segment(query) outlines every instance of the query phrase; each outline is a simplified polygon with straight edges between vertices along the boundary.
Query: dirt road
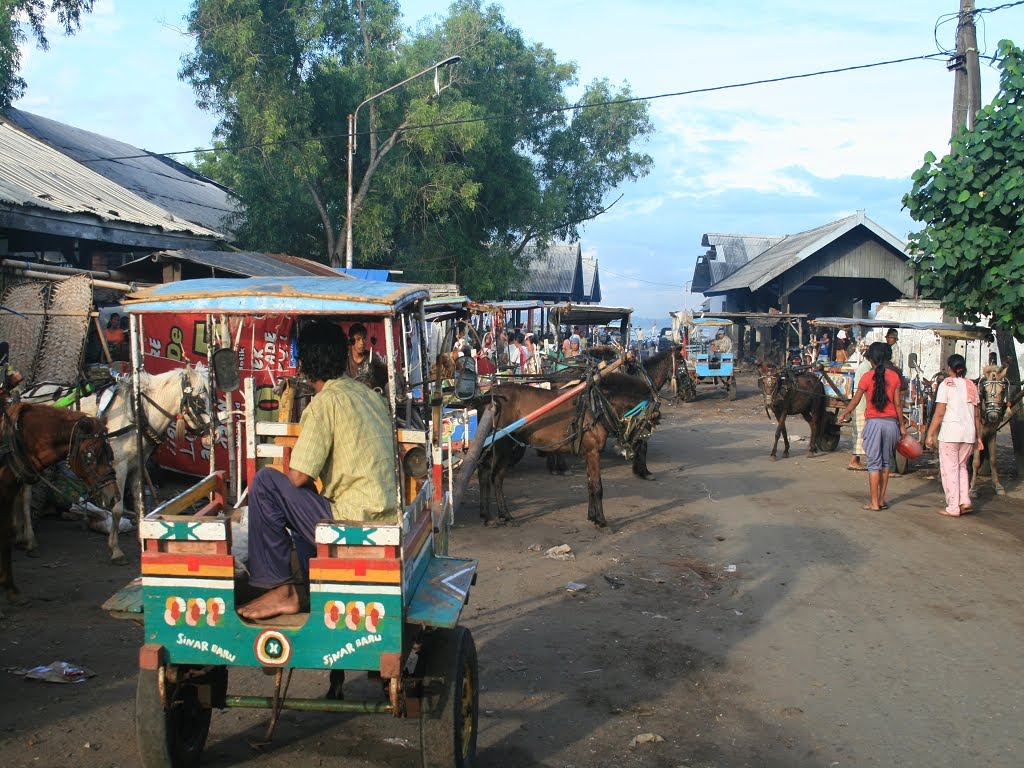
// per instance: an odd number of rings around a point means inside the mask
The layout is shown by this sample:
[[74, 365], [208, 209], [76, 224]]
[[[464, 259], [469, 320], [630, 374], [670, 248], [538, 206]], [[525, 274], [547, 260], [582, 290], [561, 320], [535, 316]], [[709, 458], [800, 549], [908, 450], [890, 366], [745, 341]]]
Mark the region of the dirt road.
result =
[[[1018, 480], [1009, 477], [1007, 497], [997, 498], [985, 487], [975, 515], [959, 519], [942, 518], [940, 485], [928, 463], [891, 482], [889, 511], [865, 513], [866, 476], [845, 470], [847, 436], [836, 453], [807, 460], [806, 441], [795, 443], [791, 459], [768, 461], [772, 431], [751, 381], [741, 381], [741, 398], [732, 404], [716, 393], [690, 405], [668, 406], [648, 456], [657, 481], [634, 480], [625, 462], [608, 456], [605, 463], [605, 512], [615, 532], [598, 533], [586, 522], [585, 474], [577, 461], [571, 477], [550, 477], [537, 457], [526, 457], [505, 482], [520, 526], [489, 530], [478, 525], [474, 486], [452, 535], [452, 553], [479, 558], [479, 582], [462, 617], [476, 638], [481, 667], [480, 764], [485, 766], [644, 767], [1018, 766], [1024, 749], [1024, 670], [1020, 663], [1024, 622], [1020, 592], [1024, 527]], [[32, 605], [6, 608], [0, 627], [2, 667], [26, 667], [62, 659], [91, 668], [97, 676], [76, 686], [29, 682], [6, 672], [0, 674], [0, 766], [135, 766], [133, 703], [139, 628], [107, 618], [97, 606], [137, 569], [138, 547], [125, 548], [135, 565], [126, 570], [107, 566], [104, 539], [51, 519], [40, 525], [43, 558], [16, 557], [16, 574]], [[258, 751], [249, 744], [262, 738], [265, 713], [235, 710], [215, 713], [204, 766], [418, 766], [418, 724], [381, 717], [284, 713], [273, 746]], [[233, 677], [232, 691], [269, 694], [272, 679], [257, 672]], [[311, 673], [295, 675], [295, 695], [317, 695], [325, 681]], [[545, 559], [545, 549], [568, 543], [576, 559]], [[373, 686], [357, 678], [349, 683], [350, 696]], [[640, 734], [655, 734], [665, 741], [631, 745]], [[585, 583], [585, 591], [567, 592], [568, 582]]]

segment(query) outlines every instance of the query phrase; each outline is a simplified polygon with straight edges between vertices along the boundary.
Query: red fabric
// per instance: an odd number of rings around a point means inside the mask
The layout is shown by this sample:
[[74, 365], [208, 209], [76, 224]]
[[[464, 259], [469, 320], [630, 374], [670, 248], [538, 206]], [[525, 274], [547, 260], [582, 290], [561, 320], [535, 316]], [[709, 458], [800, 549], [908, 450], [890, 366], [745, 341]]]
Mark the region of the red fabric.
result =
[[887, 395], [886, 407], [880, 411], [875, 408], [872, 402], [872, 398], [875, 382], [875, 370], [864, 373], [858, 385], [858, 389], [863, 390], [866, 403], [865, 418], [872, 418], [897, 417], [895, 402], [898, 402], [898, 394], [901, 384], [900, 374], [893, 370], [886, 367], [885, 371], [884, 384]]

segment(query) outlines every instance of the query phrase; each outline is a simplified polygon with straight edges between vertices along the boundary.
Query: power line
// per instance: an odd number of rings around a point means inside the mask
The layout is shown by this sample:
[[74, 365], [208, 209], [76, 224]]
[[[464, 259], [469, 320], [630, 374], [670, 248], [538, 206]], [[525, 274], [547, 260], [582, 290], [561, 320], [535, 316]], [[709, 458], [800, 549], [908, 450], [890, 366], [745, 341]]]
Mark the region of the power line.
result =
[[628, 280], [632, 280], [659, 286], [665, 288], [685, 289], [687, 285], [680, 285], [665, 283], [662, 281], [654, 281], [627, 275], [619, 274], [603, 268], [599, 268], [601, 273], [617, 277]]
[[[824, 76], [921, 60], [932, 60], [945, 57], [946, 53], [927, 54], [817, 71], [693, 89], [584, 104], [575, 104], [531, 111], [410, 125], [402, 128], [402, 132], [484, 122], [506, 121], [579, 110], [708, 93]], [[148, 152], [140, 154], [81, 160], [84, 163], [141, 159], [154, 156], [165, 157], [213, 152], [236, 152], [279, 145], [298, 144], [347, 137], [348, 132], [296, 139], [283, 139], [234, 147], [218, 147], [159, 153]], [[388, 128], [356, 133], [360, 136], [367, 136], [373, 133], [384, 134], [392, 133], [395, 129]], [[1024, 4], [1024, 0], [1012, 4]]]

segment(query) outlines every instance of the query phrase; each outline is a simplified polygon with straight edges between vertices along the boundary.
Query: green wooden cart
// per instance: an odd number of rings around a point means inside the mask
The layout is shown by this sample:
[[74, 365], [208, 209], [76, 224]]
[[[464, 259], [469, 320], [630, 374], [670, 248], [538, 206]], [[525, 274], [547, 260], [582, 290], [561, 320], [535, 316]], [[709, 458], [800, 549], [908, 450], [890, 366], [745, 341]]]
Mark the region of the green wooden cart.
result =
[[[308, 563], [309, 611], [264, 621], [245, 621], [235, 612], [245, 585], [232, 544], [232, 519], [227, 472], [215, 471], [188, 490], [149, 513], [140, 523], [141, 576], [104, 604], [111, 615], [142, 621], [146, 635], [140, 652], [136, 712], [137, 739], [142, 764], [147, 768], [198, 764], [215, 710], [236, 707], [270, 709], [269, 738], [281, 710], [386, 713], [396, 717], [420, 717], [423, 766], [473, 766], [476, 761], [479, 687], [477, 657], [471, 633], [458, 622], [476, 573], [476, 560], [447, 556], [447, 531], [453, 511], [431, 464], [438, 452], [429, 429], [409, 426], [429, 423], [431, 395], [425, 369], [424, 291], [417, 287], [337, 278], [254, 279], [196, 280], [158, 286], [131, 294], [126, 301], [131, 320], [133, 363], [139, 370], [148, 313], [205, 313], [209, 327], [206, 339], [231, 339], [217, 328], [231, 328], [232, 317], [286, 312], [301, 318], [317, 316], [375, 324], [383, 338], [389, 374], [386, 391], [395, 425], [394, 443], [399, 469], [395, 479], [403, 506], [400, 518], [389, 525], [326, 521], [316, 529], [316, 551]], [[291, 408], [281, 405], [274, 420], [258, 419], [260, 407], [252, 380], [238, 381], [233, 355], [211, 351], [216, 389], [226, 393], [240, 385], [246, 396], [240, 425], [247, 454], [232, 465], [244, 468], [248, 480], [263, 461], [286, 463], [298, 432]], [[381, 678], [383, 695], [362, 702], [339, 697], [338, 672], [361, 669]], [[287, 683], [294, 669], [323, 670], [328, 689], [327, 698], [289, 697]], [[261, 667], [273, 677], [270, 692], [235, 692], [228, 672], [237, 667]]]

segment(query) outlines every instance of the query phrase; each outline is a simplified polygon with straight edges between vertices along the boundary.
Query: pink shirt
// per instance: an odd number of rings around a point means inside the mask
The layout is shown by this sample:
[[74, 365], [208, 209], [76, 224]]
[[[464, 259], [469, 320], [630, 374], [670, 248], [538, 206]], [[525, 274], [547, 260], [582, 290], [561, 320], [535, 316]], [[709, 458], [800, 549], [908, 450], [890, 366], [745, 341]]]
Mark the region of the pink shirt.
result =
[[939, 386], [936, 398], [936, 403], [945, 403], [946, 407], [940, 428], [938, 438], [940, 442], [957, 443], [974, 443], [977, 438], [975, 418], [975, 410], [979, 403], [979, 395], [975, 381], [950, 376], [943, 380]]

